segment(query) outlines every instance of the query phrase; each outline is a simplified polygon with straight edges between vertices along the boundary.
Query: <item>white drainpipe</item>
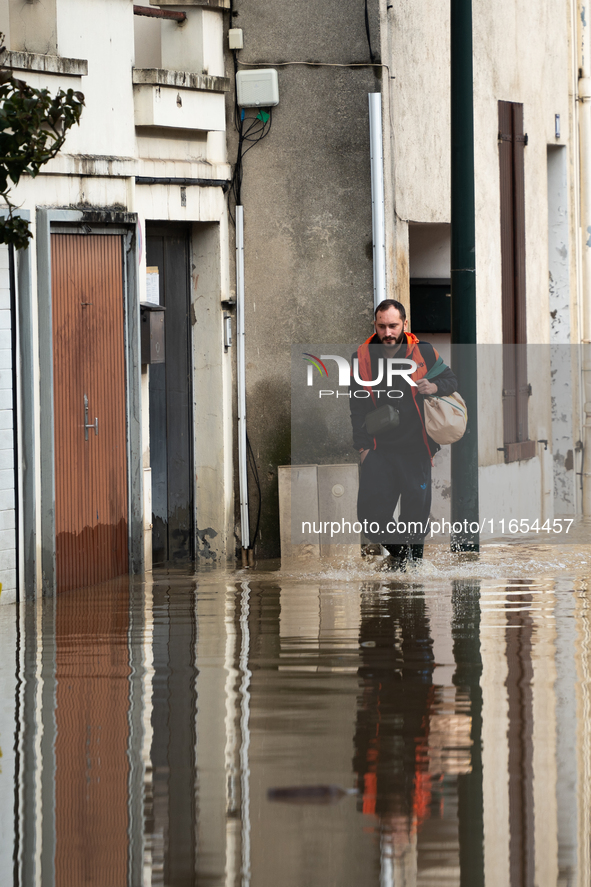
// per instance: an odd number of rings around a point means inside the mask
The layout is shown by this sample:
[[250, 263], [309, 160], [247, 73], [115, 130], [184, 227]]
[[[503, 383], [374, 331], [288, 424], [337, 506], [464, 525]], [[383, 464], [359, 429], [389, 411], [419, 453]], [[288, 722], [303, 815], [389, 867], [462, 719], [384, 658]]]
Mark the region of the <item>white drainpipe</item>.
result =
[[238, 437], [239, 482], [241, 521], [241, 536], [243, 552], [249, 548], [250, 542], [249, 514], [248, 509], [247, 460], [246, 425], [245, 362], [245, 317], [244, 294], [244, 223], [243, 206], [236, 206], [235, 210], [236, 232], [236, 285], [237, 319], [237, 339]]
[[371, 177], [373, 246], [374, 300], [374, 310], [381, 301], [387, 298], [386, 279], [386, 242], [383, 154], [382, 115], [382, 93], [369, 93], [370, 149]]

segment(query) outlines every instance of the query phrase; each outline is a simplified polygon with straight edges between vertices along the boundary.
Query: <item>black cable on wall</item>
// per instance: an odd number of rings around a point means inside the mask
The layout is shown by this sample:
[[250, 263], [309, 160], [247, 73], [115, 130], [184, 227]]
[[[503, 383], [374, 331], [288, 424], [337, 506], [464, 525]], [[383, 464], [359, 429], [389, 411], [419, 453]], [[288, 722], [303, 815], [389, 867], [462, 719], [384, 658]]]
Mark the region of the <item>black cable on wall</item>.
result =
[[368, 4], [368, 0], [365, 0], [365, 21], [366, 33], [368, 45], [369, 53], [371, 62], [375, 62], [376, 58], [372, 48], [370, 28], [369, 19]]

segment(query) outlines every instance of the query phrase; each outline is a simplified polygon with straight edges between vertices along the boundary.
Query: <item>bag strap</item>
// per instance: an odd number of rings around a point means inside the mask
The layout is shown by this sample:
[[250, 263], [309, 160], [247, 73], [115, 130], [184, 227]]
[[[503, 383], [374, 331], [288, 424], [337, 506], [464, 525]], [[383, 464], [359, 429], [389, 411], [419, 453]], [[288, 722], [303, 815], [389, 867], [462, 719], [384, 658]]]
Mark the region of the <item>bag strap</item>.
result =
[[443, 372], [448, 368], [440, 355], [437, 359], [431, 368], [423, 377], [424, 379], [429, 380], [439, 375]]
[[458, 410], [467, 417], [467, 407], [463, 404], [456, 400], [451, 400], [450, 397], [452, 396], [432, 395], [428, 397], [430, 397], [444, 403], [448, 404], [454, 408]]

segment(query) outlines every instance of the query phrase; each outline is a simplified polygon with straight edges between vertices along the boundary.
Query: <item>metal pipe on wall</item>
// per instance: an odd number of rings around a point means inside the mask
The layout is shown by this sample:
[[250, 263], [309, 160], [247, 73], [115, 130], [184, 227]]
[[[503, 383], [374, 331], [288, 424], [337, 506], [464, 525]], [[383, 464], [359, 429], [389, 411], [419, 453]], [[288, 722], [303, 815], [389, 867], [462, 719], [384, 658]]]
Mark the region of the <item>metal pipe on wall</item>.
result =
[[[583, 453], [588, 457], [591, 452], [591, 63], [591, 38], [588, 6], [586, 0], [579, 0], [580, 26], [580, 48], [578, 94], [578, 114], [580, 149], [580, 212], [582, 267], [582, 299], [581, 340], [583, 344], [582, 364], [583, 410]], [[585, 457], [582, 470], [583, 492], [582, 501], [583, 515], [591, 515], [591, 460]]]
[[235, 216], [236, 226], [236, 304], [237, 341], [238, 431], [239, 489], [240, 499], [241, 525], [241, 537], [243, 552], [250, 547], [250, 536], [248, 502], [247, 453], [246, 426], [245, 331], [244, 280], [244, 206], [236, 206]]
[[371, 175], [372, 213], [373, 260], [374, 297], [374, 310], [381, 301], [387, 298], [386, 279], [386, 240], [384, 186], [383, 154], [382, 115], [382, 93], [369, 93], [370, 155]]

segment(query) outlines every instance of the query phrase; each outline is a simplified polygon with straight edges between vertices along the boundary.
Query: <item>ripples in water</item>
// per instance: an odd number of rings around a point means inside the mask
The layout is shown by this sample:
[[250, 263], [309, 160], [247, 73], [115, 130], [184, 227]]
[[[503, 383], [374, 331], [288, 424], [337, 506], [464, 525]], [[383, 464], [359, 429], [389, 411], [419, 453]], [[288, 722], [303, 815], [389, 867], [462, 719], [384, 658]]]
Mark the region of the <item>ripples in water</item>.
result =
[[478, 559], [458, 557], [435, 545], [405, 574], [379, 573], [377, 560], [266, 564], [254, 570], [156, 574], [147, 582], [125, 579], [60, 595], [55, 600], [0, 609], [1, 870], [6, 883], [62, 885], [301, 885], [504, 885], [591, 883], [589, 840], [591, 817], [591, 622], [587, 588], [591, 564], [590, 546], [485, 546]]

